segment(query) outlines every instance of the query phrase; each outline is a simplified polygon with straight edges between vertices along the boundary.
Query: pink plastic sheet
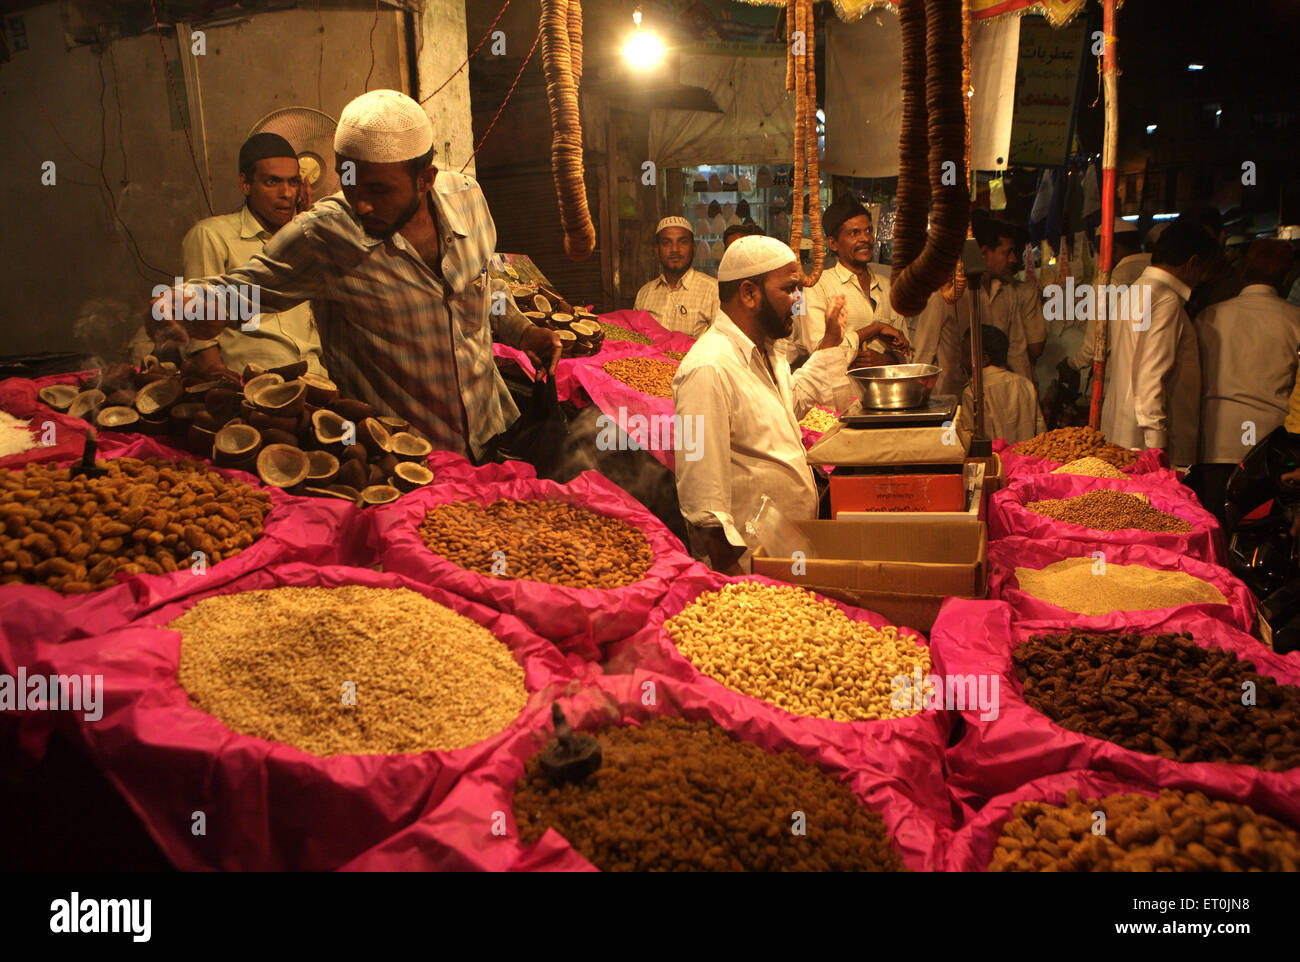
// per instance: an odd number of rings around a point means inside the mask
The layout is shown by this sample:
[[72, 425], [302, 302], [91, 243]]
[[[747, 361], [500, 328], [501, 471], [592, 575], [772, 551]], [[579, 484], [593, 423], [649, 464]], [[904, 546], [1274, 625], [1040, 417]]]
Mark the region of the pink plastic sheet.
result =
[[[122, 626], [154, 608], [228, 581], [271, 563], [289, 562], [370, 564], [374, 560], [368, 548], [362, 513], [354, 505], [335, 499], [291, 496], [278, 489], [265, 487], [256, 477], [241, 471], [213, 468], [219, 473], [271, 492], [272, 508], [265, 521], [262, 535], [249, 547], [233, 557], [207, 567], [201, 575], [188, 569], [164, 575], [143, 574], [121, 577], [119, 585], [89, 594], [65, 595], [45, 587], [33, 585], [0, 585], [0, 633], [10, 637], [15, 645], [24, 645], [23, 638], [53, 641], [93, 635]], [[157, 458], [173, 462], [193, 457], [145, 437], [113, 450], [108, 457]]]
[[[584, 472], [565, 486], [548, 480], [522, 478], [491, 483], [458, 480], [421, 489], [390, 505], [371, 509], [371, 541], [385, 568], [418, 581], [442, 587], [518, 617], [534, 631], [588, 657], [598, 656], [598, 644], [628, 636], [645, 624], [652, 608], [666, 593], [671, 582], [694, 563], [676, 537], [639, 502], [594, 471]], [[474, 501], [485, 505], [500, 499], [558, 500], [621, 520], [644, 533], [655, 557], [643, 580], [615, 589], [578, 589], [532, 581], [492, 577], [464, 569], [428, 550], [418, 530], [431, 507], [457, 501]], [[508, 572], [512, 544], [502, 544]]]
[[[37, 444], [28, 450], [0, 458], [0, 469], [17, 469], [28, 463], [81, 458], [88, 422], [57, 412], [39, 400], [38, 391], [46, 385], [64, 383], [77, 384], [78, 375], [61, 375], [38, 380], [12, 378], [0, 381], [0, 409], [17, 418], [28, 420]], [[110, 456], [128, 442], [127, 438], [114, 432], [100, 431], [98, 435], [98, 456]], [[46, 438], [53, 439], [53, 444], [42, 443]]]
[[685, 353], [689, 351], [694, 344], [696, 339], [682, 332], [668, 330], [657, 322], [652, 314], [646, 311], [630, 310], [620, 310], [601, 316], [601, 321], [627, 328], [650, 338], [655, 348], [660, 351], [669, 350]]
[[[104, 675], [103, 716], [89, 722], [79, 713], [56, 713], [84, 744], [136, 812], [167, 857], [182, 870], [330, 870], [406, 826], [503, 745], [511, 743], [530, 717], [549, 708], [553, 692], [574, 678], [562, 655], [514, 619], [444, 591], [393, 575], [355, 568], [292, 564], [261, 569], [151, 613], [135, 625], [90, 639], [42, 648], [39, 669], [48, 672]], [[509, 647], [524, 670], [530, 703], [510, 727], [481, 743], [459, 750], [413, 754], [316, 756], [290, 746], [233, 732], [221, 722], [191, 706], [177, 679], [181, 635], [163, 627], [202, 597], [289, 585], [410, 588], [484, 625]], [[195, 812], [205, 813], [207, 835], [192, 834]]]
[[1295, 795], [1263, 794], [1247, 799], [1221, 794], [1215, 788], [1201, 784], [1193, 777], [1179, 776], [1157, 786], [1119, 778], [1107, 773], [1082, 770], [1054, 774], [1020, 786], [991, 800], [972, 821], [949, 837], [945, 870], [963, 872], [987, 871], [1004, 825], [1013, 818], [1015, 803], [1022, 801], [1041, 801], [1057, 805], [1064, 804], [1070, 788], [1076, 789], [1082, 798], [1101, 798], [1116, 794], [1140, 794], [1156, 798], [1160, 788], [1201, 791], [1211, 798], [1244, 803], [1262, 814], [1269, 815], [1300, 829], [1300, 805]]
[[[1223, 535], [1217, 520], [1198, 503], [1190, 489], [1171, 479], [1147, 481], [1157, 475], [1136, 475], [1130, 480], [1096, 478], [1067, 475], [1018, 475], [1009, 486], [992, 497], [989, 515], [989, 535], [992, 540], [1013, 536], [1039, 540], [1059, 540], [1082, 541], [1095, 544], [1146, 544], [1217, 564], [1223, 561]], [[1102, 531], [1053, 519], [1036, 513], [1024, 506], [1034, 501], [1075, 497], [1097, 489], [1108, 489], [1146, 496], [1153, 507], [1189, 522], [1193, 529], [1187, 533], [1154, 532], [1137, 529]]]
[[[931, 650], [944, 675], [998, 677], [999, 694], [996, 718], [981, 717], [979, 710], [963, 709], [964, 735], [947, 753], [950, 787], [984, 799], [1007, 792], [1031, 780], [1065, 770], [1092, 769], [1154, 785], [1168, 784], [1185, 777], [1226, 797], [1252, 804], [1255, 799], [1288, 793], [1300, 797], [1300, 767], [1287, 772], [1266, 772], [1247, 765], [1175, 761], [1062, 728], [1025, 702], [1011, 653], [1034, 635], [1060, 633], [1069, 629], [1026, 622], [1012, 625], [1010, 608], [1003, 603], [948, 599], [932, 631]], [[1253, 663], [1258, 672], [1286, 684], [1300, 684], [1300, 656], [1282, 656], [1222, 622], [1196, 613], [1153, 616], [1123, 630], [1144, 635], [1187, 631], [1202, 648], [1221, 648]]]
[[[941, 863], [939, 840], [942, 832], [931, 813], [899, 776], [850, 756], [798, 725], [784, 723], [736, 698], [720, 698], [687, 681], [641, 672], [590, 679], [584, 686], [570, 691], [560, 700], [571, 723], [593, 731], [607, 723], [639, 724], [663, 714], [716, 723], [737, 738], [774, 751], [793, 750], [836, 778], [847, 779], [858, 798], [881, 815], [905, 865], [911, 871], [932, 870]], [[513, 813], [513, 792], [527, 761], [553, 736], [548, 715], [538, 714], [535, 725], [500, 748], [487, 763], [464, 776], [444, 801], [413, 825], [345, 865], [345, 871], [592, 871], [596, 869], [553, 829], [532, 846], [522, 845]]]
[[[606, 415], [614, 419], [620, 428], [670, 470], [675, 470], [675, 447], [678, 443], [672, 398], [651, 397], [613, 377], [602, 369], [602, 363], [590, 358], [588, 363], [576, 369], [575, 376], [594, 404]], [[672, 361], [653, 350], [648, 353], [637, 355], [667, 361]]]
[[[658, 356], [659, 349], [653, 346], [629, 342], [608, 341], [604, 343], [600, 351], [589, 357], [562, 359], [558, 364], [555, 377], [558, 401], [568, 401], [581, 409], [591, 402], [576, 375], [579, 369], [593, 363], [599, 365], [608, 361], [624, 357]], [[515, 361], [529, 378], [535, 377], [535, 367], [522, 351], [494, 341], [493, 346], [494, 356]]]
[[[1041, 458], [1017, 454], [1011, 450], [1012, 446], [1002, 439], [993, 440], [993, 450], [1000, 455], [1007, 476], [1049, 473], [1062, 466], [1063, 462], [1056, 462]], [[1163, 472], [1176, 476], [1164, 451], [1157, 449], [1146, 449], [1141, 452], [1135, 462], [1127, 467], [1120, 469], [1125, 474], [1137, 475]]]
[[536, 473], [532, 464], [518, 460], [474, 466], [465, 456], [446, 451], [433, 451], [425, 463], [435, 476], [434, 485], [450, 481], [459, 481], [469, 483], [481, 483], [523, 479], [536, 479]]
[[1080, 541], [1054, 540], [1035, 540], [1019, 537], [1007, 537], [989, 544], [989, 597], [1006, 601], [1012, 605], [1017, 621], [1030, 620], [1101, 631], [1124, 630], [1127, 626], [1150, 617], [1150, 610], [1116, 611], [1096, 616], [1086, 616], [1043, 601], [1021, 590], [1014, 573], [1017, 567], [1040, 569], [1058, 561], [1075, 557], [1094, 558], [1099, 551], [1104, 564], [1139, 565], [1162, 570], [1178, 570], [1212, 584], [1224, 595], [1228, 603], [1181, 605], [1164, 611], [1199, 612], [1247, 631], [1252, 630], [1255, 623], [1255, 601], [1246, 586], [1224, 568], [1160, 548], [1142, 544], [1097, 544]]
[[[795, 727], [837, 747], [849, 757], [855, 757], [899, 777], [942, 825], [951, 825], [953, 810], [944, 784], [942, 759], [954, 719], [950, 712], [930, 709], [911, 717], [850, 723], [793, 714], [775, 705], [733, 690], [702, 672], [676, 648], [662, 626], [705, 591], [715, 591], [732, 582], [748, 581], [784, 587], [783, 583], [759, 575], [732, 579], [697, 564], [674, 583], [665, 598], [654, 608], [644, 628], [631, 637], [609, 646], [602, 664], [610, 673], [627, 673], [643, 669], [686, 682], [719, 703], [741, 705], [748, 714], [772, 716], [778, 726]], [[883, 615], [816, 595], [821, 600], [831, 602], [853, 620], [880, 627], [891, 624]], [[911, 635], [918, 644], [927, 645], [924, 635], [912, 628], [900, 627], [900, 635]]]

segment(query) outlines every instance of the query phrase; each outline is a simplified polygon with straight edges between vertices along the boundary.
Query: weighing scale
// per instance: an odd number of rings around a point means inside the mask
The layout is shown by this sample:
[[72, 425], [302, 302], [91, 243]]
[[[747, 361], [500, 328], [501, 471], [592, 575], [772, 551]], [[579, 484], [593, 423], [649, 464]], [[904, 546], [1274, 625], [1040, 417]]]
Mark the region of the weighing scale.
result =
[[860, 401], [853, 404], [846, 413], [839, 417], [839, 421], [849, 428], [941, 427], [955, 417], [958, 401], [956, 395], [934, 395], [922, 406], [903, 409], [873, 409], [863, 408]]

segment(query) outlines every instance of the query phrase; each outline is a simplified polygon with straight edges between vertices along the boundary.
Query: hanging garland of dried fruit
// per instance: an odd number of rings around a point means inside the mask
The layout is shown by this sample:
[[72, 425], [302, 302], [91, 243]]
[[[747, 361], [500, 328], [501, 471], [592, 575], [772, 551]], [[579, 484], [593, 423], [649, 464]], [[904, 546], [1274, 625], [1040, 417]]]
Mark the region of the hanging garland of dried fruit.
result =
[[961, 0], [899, 0], [900, 29], [902, 36], [902, 85], [903, 101], [898, 198], [890, 294], [892, 307], [903, 317], [918, 316], [931, 294], [953, 278], [968, 228], [969, 208], [963, 93]]
[[819, 164], [816, 109], [815, 30], [813, 15], [813, 0], [787, 0], [786, 17], [787, 65], [786, 90], [795, 94], [795, 112], [793, 202], [790, 247], [799, 255], [803, 240], [803, 220], [805, 212], [805, 188], [809, 196], [807, 207], [812, 237], [813, 267], [811, 276], [800, 273], [800, 284], [805, 287], [815, 285], [822, 274], [824, 255], [821, 222]]
[[[970, 0], [962, 0], [962, 93], [965, 122], [964, 139], [965, 172], [971, 177], [971, 127], [972, 91], [971, 38], [972, 20]], [[945, 301], [950, 304], [955, 304], [965, 292], [967, 282], [960, 256], [955, 271], [952, 288], [943, 287]], [[973, 233], [968, 226], [967, 238], [973, 237]]]
[[582, 70], [582, 18], [579, 0], [541, 0], [541, 21], [543, 64], [553, 134], [552, 147], [552, 168], [565, 236], [564, 243], [566, 253], [574, 261], [584, 261], [595, 250], [596, 234], [588, 206], [584, 179], [582, 137], [579, 110], [578, 85]]

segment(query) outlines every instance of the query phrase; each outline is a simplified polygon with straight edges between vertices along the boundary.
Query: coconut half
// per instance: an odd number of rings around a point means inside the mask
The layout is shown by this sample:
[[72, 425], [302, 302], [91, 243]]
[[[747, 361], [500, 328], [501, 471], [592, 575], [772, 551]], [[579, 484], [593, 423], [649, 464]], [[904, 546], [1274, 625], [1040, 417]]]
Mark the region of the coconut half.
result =
[[377, 505], [390, 503], [398, 499], [401, 493], [397, 488], [387, 484], [376, 484], [365, 487], [360, 493], [360, 500], [367, 505]]
[[317, 443], [324, 445], [341, 444], [350, 422], [340, 414], [327, 409], [322, 409], [315, 412], [311, 417], [313, 433]]
[[406, 432], [400, 432], [390, 436], [390, 450], [399, 458], [405, 461], [423, 461], [432, 453], [432, 446], [429, 441]]
[[137, 411], [132, 408], [121, 406], [108, 406], [100, 409], [95, 419], [96, 423], [100, 428], [112, 430], [131, 426], [136, 424], [140, 417]]
[[66, 412], [78, 395], [78, 389], [72, 385], [50, 385], [39, 390], [38, 396], [41, 401], [55, 410], [61, 412]]
[[334, 382], [322, 376], [306, 373], [298, 379], [306, 385], [307, 397], [307, 403], [318, 406], [324, 405], [336, 399], [339, 394], [339, 389]]
[[340, 464], [339, 460], [331, 453], [320, 450], [308, 452], [309, 466], [307, 481], [316, 486], [325, 485], [333, 481], [339, 472]]
[[303, 409], [306, 401], [307, 385], [298, 379], [275, 384], [260, 384], [255, 387], [246, 387], [245, 396], [252, 405], [274, 416], [296, 419]]
[[357, 425], [357, 438], [365, 447], [371, 457], [379, 457], [389, 451], [390, 435], [387, 429], [375, 417], [367, 417]]
[[413, 462], [401, 462], [395, 467], [391, 481], [392, 485], [405, 492], [430, 484], [434, 479], [434, 474], [425, 465]]
[[167, 377], [149, 383], [139, 389], [135, 399], [136, 410], [144, 417], [156, 420], [165, 417], [168, 410], [181, 399], [184, 389], [179, 377]]
[[267, 484], [281, 488], [291, 488], [303, 482], [308, 477], [310, 462], [307, 453], [292, 445], [280, 443], [265, 446], [257, 456], [257, 474]]
[[213, 461], [223, 466], [229, 466], [250, 459], [261, 446], [262, 441], [260, 432], [252, 426], [243, 424], [227, 424], [214, 436], [213, 451]]
[[78, 393], [69, 406], [67, 412], [69, 416], [76, 418], [85, 418], [95, 412], [104, 404], [106, 398], [105, 393], [97, 389], [90, 389]]

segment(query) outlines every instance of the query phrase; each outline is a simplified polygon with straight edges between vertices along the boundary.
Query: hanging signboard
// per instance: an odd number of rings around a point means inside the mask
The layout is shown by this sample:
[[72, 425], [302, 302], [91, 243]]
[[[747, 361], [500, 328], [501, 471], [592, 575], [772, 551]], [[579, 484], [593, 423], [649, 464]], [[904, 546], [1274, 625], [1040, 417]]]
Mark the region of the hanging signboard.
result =
[[1053, 29], [1043, 17], [1022, 17], [1020, 24], [1020, 39], [1009, 155], [1011, 163], [1032, 166], [1062, 166], [1067, 162], [1087, 40], [1087, 22], [1081, 18], [1065, 28]]

